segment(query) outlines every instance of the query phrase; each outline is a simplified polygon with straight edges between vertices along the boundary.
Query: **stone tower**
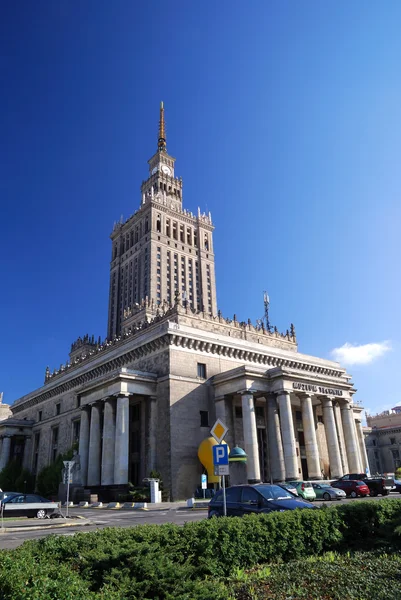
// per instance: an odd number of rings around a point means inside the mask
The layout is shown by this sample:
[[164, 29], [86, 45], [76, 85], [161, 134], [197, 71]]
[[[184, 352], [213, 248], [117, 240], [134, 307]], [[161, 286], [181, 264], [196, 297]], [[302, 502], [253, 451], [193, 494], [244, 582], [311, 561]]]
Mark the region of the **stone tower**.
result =
[[214, 229], [210, 213], [195, 215], [183, 208], [183, 180], [175, 176], [175, 160], [167, 151], [163, 102], [161, 103], [157, 150], [149, 160], [149, 177], [141, 185], [142, 196], [140, 207], [127, 221], [115, 224], [111, 237], [112, 243], [112, 254], [110, 268], [109, 310], [108, 321], [108, 337], [120, 336], [124, 331], [124, 317], [144, 305], [159, 305], [165, 302], [172, 304], [177, 296], [196, 310], [216, 315], [217, 311], [213, 242], [212, 233]]

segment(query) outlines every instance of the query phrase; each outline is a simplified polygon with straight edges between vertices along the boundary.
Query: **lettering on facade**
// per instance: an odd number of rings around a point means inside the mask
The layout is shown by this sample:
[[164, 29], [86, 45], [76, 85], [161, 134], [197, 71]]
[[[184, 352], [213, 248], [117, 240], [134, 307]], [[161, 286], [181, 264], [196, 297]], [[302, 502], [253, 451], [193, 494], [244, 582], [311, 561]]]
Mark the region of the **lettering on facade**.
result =
[[301, 391], [310, 392], [326, 395], [343, 396], [343, 391], [338, 389], [319, 386], [311, 384], [307, 384], [298, 382], [293, 382], [293, 389]]

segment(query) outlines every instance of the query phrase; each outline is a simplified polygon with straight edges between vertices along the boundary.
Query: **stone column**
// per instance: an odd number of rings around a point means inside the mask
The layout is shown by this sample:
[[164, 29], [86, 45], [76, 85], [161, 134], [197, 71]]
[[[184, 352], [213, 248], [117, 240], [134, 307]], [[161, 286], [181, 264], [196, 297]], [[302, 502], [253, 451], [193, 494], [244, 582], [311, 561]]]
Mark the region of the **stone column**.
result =
[[0, 458], [0, 471], [6, 467], [10, 459], [11, 437], [7, 436], [3, 437], [2, 450]]
[[269, 463], [269, 467], [271, 471], [271, 477], [273, 481], [285, 481], [285, 467], [279, 416], [276, 397], [272, 394], [266, 396], [267, 408], [267, 423], [268, 441]]
[[102, 454], [101, 475], [101, 485], [112, 485], [114, 482], [114, 464], [115, 442], [115, 400], [111, 398], [107, 398], [104, 403], [103, 432]]
[[87, 486], [96, 486], [100, 485], [101, 477], [100, 478], [101, 458], [101, 410], [102, 406], [96, 403], [91, 406], [91, 415], [88, 460], [88, 467]]
[[323, 417], [329, 457], [331, 479], [335, 479], [341, 477], [343, 474], [340, 451], [337, 435], [333, 406], [331, 398], [321, 398], [323, 409]]
[[81, 484], [85, 487], [87, 483], [88, 465], [89, 439], [89, 424], [90, 422], [89, 407], [84, 407], [81, 412], [80, 426], [79, 447], [80, 466], [80, 470]]
[[359, 442], [360, 455], [361, 461], [362, 471], [366, 473], [366, 469], [370, 470], [369, 469], [369, 464], [366, 447], [364, 439], [362, 424], [361, 420], [357, 419], [355, 422], [356, 429]]
[[358, 441], [356, 435], [353, 410], [349, 402], [341, 406], [341, 412], [344, 435], [349, 469], [349, 473], [361, 473], [361, 468], [359, 464], [359, 456]]
[[150, 396], [148, 399], [149, 414], [148, 445], [148, 449], [149, 453], [148, 460], [149, 472], [156, 469], [157, 442], [157, 396]]
[[301, 397], [302, 420], [304, 435], [306, 456], [309, 476], [310, 479], [321, 479], [321, 474], [319, 452], [316, 433], [312, 402], [311, 396], [306, 394]]
[[32, 437], [30, 436], [26, 436], [24, 445], [23, 464], [23, 468], [26, 469], [31, 470], [32, 462]]
[[291, 406], [290, 393], [286, 391], [282, 391], [278, 393], [278, 403], [280, 414], [281, 429], [286, 476], [286, 480], [291, 481], [299, 479], [299, 470], [296, 449], [292, 411]]
[[242, 402], [243, 424], [244, 439], [245, 451], [247, 455], [247, 477], [249, 483], [255, 483], [260, 482], [260, 472], [259, 455], [256, 422], [253, 394], [249, 392], [241, 393]]
[[129, 461], [129, 396], [118, 396], [117, 400], [116, 417], [116, 429], [115, 452], [114, 484], [118, 485], [128, 483]]
[[339, 445], [340, 451], [341, 461], [343, 472], [343, 474], [349, 473], [348, 462], [347, 458], [345, 442], [343, 429], [341, 416], [340, 405], [336, 402], [333, 406], [336, 424]]

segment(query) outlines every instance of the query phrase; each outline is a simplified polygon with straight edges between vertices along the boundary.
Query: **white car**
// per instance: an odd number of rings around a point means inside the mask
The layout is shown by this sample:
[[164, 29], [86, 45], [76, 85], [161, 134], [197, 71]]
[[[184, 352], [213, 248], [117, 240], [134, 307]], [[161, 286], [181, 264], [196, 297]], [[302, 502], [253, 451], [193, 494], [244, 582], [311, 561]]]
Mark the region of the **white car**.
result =
[[48, 500], [37, 494], [24, 494], [12, 492], [4, 492], [0, 494], [1, 507], [4, 517], [11, 518], [24, 516], [29, 517], [35, 517], [41, 519], [56, 514], [59, 510], [59, 503]]

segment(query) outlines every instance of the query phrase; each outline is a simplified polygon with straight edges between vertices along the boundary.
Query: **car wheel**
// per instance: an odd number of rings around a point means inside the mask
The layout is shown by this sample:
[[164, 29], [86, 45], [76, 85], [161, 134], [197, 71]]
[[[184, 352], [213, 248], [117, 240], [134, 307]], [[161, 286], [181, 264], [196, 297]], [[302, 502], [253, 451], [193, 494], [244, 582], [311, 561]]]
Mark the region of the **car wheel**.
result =
[[46, 510], [44, 509], [39, 509], [36, 514], [36, 518], [40, 519], [44, 519], [46, 516]]
[[211, 511], [209, 517], [210, 518], [214, 518], [219, 517], [219, 513], [215, 511]]
[[351, 490], [350, 496], [351, 498], [355, 498], [357, 497], [357, 493], [353, 490], [352, 492]]
[[329, 493], [325, 492], [323, 495], [323, 499], [327, 501], [330, 501], [331, 499], [331, 497]]
[[389, 491], [387, 490], [383, 490], [382, 495], [382, 496], [386, 496], [389, 495]]
[[369, 495], [372, 497], [376, 497], [377, 495], [377, 491], [375, 490], [370, 490]]

